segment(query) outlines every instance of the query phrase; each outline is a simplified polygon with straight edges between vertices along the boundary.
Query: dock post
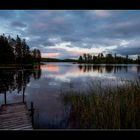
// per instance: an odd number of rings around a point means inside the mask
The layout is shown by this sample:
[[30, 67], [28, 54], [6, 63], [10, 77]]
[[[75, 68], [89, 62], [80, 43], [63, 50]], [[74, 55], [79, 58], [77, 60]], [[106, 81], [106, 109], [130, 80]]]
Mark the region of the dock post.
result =
[[23, 100], [22, 100], [24, 104], [25, 102], [25, 87], [23, 87]]
[[33, 128], [34, 126], [34, 111], [33, 102], [31, 102], [31, 117]]
[[5, 106], [7, 104], [6, 95], [6, 90], [4, 93], [4, 98]]

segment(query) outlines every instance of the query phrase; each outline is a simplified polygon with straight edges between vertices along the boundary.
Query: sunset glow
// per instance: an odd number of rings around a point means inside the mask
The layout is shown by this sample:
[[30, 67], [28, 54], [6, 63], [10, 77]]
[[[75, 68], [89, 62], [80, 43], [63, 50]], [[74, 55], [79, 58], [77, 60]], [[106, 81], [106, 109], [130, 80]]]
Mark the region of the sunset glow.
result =
[[42, 53], [42, 58], [47, 58], [45, 57], [50, 58], [55, 58], [59, 56], [59, 53]]

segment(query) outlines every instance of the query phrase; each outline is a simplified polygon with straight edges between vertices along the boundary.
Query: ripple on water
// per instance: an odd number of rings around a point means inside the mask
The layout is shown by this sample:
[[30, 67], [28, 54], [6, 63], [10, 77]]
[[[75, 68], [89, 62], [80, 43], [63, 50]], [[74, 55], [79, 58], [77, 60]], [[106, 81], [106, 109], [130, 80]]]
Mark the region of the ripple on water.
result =
[[56, 82], [49, 82], [50, 87], [51, 86], [58, 85], [58, 83]]
[[38, 84], [32, 84], [32, 87], [35, 88], [40, 88], [40, 85]]

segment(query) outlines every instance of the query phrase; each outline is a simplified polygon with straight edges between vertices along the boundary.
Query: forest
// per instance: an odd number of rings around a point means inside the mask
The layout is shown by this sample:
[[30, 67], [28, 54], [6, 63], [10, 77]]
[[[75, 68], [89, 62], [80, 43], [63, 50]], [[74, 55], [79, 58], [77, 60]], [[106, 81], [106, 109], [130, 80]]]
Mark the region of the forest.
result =
[[104, 55], [103, 53], [99, 53], [97, 56], [89, 54], [84, 53], [83, 55], [79, 56], [78, 61], [80, 63], [86, 63], [101, 64], [140, 64], [140, 55], [138, 55], [136, 60], [134, 60], [127, 55], [125, 57], [121, 56], [117, 56], [115, 52], [114, 57], [111, 53], [109, 54]]
[[7, 38], [4, 34], [2, 35], [0, 35], [0, 65], [10, 65], [12, 64], [16, 66], [21, 66], [32, 65], [38, 63], [40, 63], [41, 59], [41, 53], [39, 49], [36, 49], [30, 50], [30, 48], [26, 42], [26, 40], [25, 39], [21, 39], [17, 34], [17, 37], [15, 39], [10, 36], [10, 34]]

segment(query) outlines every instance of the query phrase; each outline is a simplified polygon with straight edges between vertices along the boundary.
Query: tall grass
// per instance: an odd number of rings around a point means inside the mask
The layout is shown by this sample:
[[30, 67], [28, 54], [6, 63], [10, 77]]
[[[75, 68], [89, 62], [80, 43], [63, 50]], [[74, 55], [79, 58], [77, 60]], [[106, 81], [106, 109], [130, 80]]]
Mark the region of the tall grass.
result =
[[91, 88], [86, 92], [88, 93], [80, 93], [82, 92], [77, 93], [76, 91], [70, 91], [67, 93], [63, 93], [62, 97], [65, 104], [70, 106], [69, 121], [69, 127], [72, 128], [82, 128], [103, 129], [135, 129], [140, 128], [140, 81], [139, 79], [134, 81], [129, 81], [125, 80], [125, 83], [122, 81], [124, 84], [120, 86], [121, 85], [112, 86], [110, 85], [102, 86], [100, 82], [93, 86], [92, 83], [89, 87]]

